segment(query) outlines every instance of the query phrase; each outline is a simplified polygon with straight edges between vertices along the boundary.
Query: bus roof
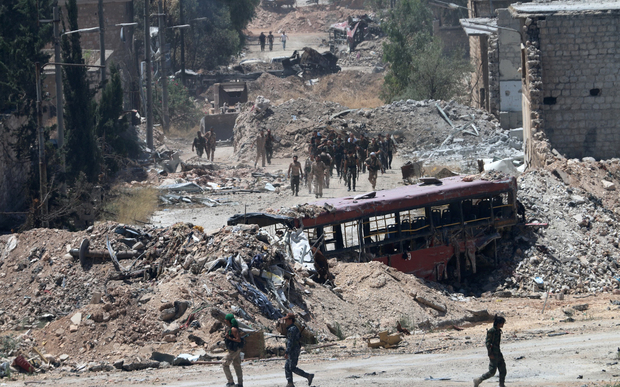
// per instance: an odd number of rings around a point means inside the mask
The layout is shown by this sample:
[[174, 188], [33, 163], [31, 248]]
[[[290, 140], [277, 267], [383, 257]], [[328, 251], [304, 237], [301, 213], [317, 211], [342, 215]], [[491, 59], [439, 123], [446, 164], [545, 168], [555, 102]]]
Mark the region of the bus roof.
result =
[[326, 211], [315, 217], [303, 217], [304, 228], [345, 222], [364, 217], [422, 207], [433, 205], [439, 205], [450, 202], [456, 199], [463, 199], [490, 196], [508, 191], [516, 191], [517, 186], [515, 177], [510, 177], [494, 180], [485, 180], [463, 181], [463, 175], [441, 179], [441, 183], [435, 184], [425, 184], [409, 185], [393, 189], [376, 192], [376, 196], [371, 198], [363, 198], [355, 200], [353, 196], [328, 199], [309, 204], [313, 205], [333, 207], [330, 211]]

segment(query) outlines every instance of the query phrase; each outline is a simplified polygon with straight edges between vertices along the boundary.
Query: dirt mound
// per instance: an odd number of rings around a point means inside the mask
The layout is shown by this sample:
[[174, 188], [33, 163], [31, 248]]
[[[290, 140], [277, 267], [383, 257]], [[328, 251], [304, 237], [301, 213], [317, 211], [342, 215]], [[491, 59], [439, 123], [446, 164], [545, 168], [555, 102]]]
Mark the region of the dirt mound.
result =
[[410, 327], [426, 327], [447, 325], [459, 323], [466, 319], [473, 319], [472, 313], [467, 311], [463, 303], [456, 302], [436, 291], [431, 289], [421, 280], [414, 276], [405, 274], [378, 262], [370, 262], [365, 264], [347, 263], [342, 263], [334, 268], [333, 272], [336, 276], [336, 287], [334, 291], [342, 296], [341, 305], [335, 308], [327, 308], [323, 314], [344, 326], [350, 332], [357, 334], [367, 334], [377, 330], [388, 329], [395, 326], [398, 321]]
[[310, 82], [296, 76], [287, 77], [283, 79], [264, 72], [256, 81], [248, 82], [249, 100], [254, 100], [261, 95], [270, 100], [275, 106], [291, 99], [300, 98], [310, 99], [318, 101], [331, 101], [354, 108], [372, 108], [382, 105], [382, 101], [378, 97], [378, 93], [383, 84], [383, 75], [363, 73], [358, 71], [345, 71], [320, 77]]

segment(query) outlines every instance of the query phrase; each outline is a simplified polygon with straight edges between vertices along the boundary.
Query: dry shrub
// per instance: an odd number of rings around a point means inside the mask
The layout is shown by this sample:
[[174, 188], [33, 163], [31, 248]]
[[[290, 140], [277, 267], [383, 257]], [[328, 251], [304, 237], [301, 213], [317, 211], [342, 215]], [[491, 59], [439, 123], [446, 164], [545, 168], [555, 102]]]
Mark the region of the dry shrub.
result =
[[150, 218], [157, 208], [158, 204], [158, 194], [156, 188], [129, 188], [115, 189], [111, 195], [112, 199], [107, 204], [105, 209], [106, 219], [115, 221], [121, 223], [129, 224], [142, 223], [148, 223]]

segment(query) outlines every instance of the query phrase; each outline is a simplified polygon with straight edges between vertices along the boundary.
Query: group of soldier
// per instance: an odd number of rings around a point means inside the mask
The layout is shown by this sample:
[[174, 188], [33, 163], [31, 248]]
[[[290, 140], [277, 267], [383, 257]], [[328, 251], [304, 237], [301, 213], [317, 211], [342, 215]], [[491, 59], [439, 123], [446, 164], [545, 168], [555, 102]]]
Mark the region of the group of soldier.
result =
[[397, 148], [394, 140], [389, 133], [384, 138], [380, 133], [376, 138], [368, 139], [362, 134], [359, 139], [351, 132], [346, 139], [342, 134], [337, 134], [332, 130], [323, 135], [318, 131], [313, 132], [308, 149], [309, 156], [302, 169], [297, 157], [293, 156], [293, 162], [289, 165], [288, 176], [291, 180], [293, 195], [298, 196], [300, 182], [302, 178], [307, 185], [309, 194], [312, 194], [312, 187], [314, 183], [315, 198], [323, 197], [323, 187], [328, 188], [335, 169], [338, 178], [345, 181], [348, 191], [355, 191], [360, 172], [365, 174], [368, 169], [368, 180], [375, 191], [378, 172], [385, 173], [386, 169], [391, 169], [392, 165], [393, 155]]
[[192, 151], [196, 151], [198, 157], [202, 157], [203, 153], [206, 153], [206, 159], [213, 161], [214, 159], [214, 154], [216, 146], [216, 135], [212, 126], [209, 131], [203, 134], [202, 130], [197, 132], [197, 135], [194, 139], [192, 146]]

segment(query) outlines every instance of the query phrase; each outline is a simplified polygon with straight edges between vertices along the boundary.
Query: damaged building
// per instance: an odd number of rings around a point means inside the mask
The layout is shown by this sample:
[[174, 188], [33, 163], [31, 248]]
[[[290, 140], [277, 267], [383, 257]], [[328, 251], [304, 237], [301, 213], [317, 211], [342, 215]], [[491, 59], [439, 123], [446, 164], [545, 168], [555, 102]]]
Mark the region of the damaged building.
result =
[[475, 10], [482, 15], [460, 20], [461, 25], [469, 39], [470, 56], [474, 70], [471, 81], [473, 106], [486, 110], [499, 118], [501, 125], [504, 129], [520, 127], [522, 123], [521, 92], [521, 56], [519, 23], [512, 18], [508, 10], [504, 8], [496, 9], [492, 16], [488, 8], [477, 6]]
[[509, 8], [512, 16], [520, 22], [523, 32], [522, 72], [523, 86], [523, 121], [527, 163], [536, 166], [544, 165], [550, 152], [569, 158], [593, 157], [597, 159], [618, 158], [620, 142], [620, 113], [618, 109], [620, 78], [620, 42], [618, 35], [620, 28], [620, 3], [615, 1], [592, 3], [571, 3], [561, 2], [514, 4]]

